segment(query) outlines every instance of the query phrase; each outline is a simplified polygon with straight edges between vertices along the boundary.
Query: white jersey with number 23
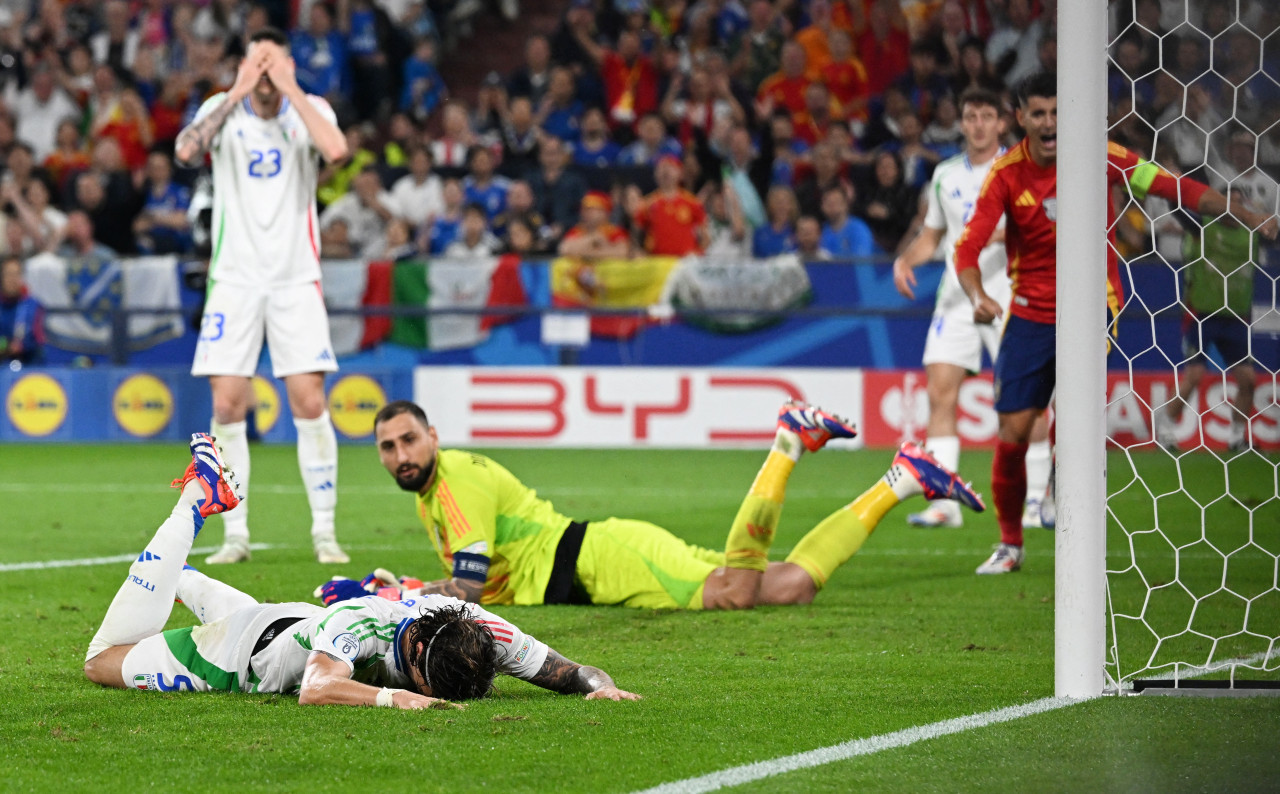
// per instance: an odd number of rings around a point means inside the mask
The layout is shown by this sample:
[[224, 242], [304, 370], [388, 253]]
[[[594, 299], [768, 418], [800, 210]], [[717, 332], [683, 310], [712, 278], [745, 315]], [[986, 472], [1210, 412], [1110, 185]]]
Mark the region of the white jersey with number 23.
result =
[[[294, 285], [320, 281], [319, 234], [316, 201], [319, 155], [303, 119], [287, 97], [282, 97], [278, 113], [270, 119], [257, 115], [247, 96], [232, 110], [211, 145], [214, 200], [211, 229], [212, 251], [209, 276], [215, 282], [253, 287]], [[325, 99], [308, 94], [306, 98], [324, 118], [336, 123], [335, 113]], [[197, 121], [221, 105], [227, 95], [220, 93], [206, 100], [196, 115]]]

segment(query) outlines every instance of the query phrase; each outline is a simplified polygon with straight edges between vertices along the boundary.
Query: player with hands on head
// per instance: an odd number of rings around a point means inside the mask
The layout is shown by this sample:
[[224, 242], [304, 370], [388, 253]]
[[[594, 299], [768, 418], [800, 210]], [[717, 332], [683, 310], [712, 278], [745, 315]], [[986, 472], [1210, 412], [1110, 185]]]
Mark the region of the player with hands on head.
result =
[[[959, 281], [972, 305], [975, 324], [994, 323], [1006, 314], [1003, 305], [985, 290], [979, 258], [1002, 217], [1006, 220], [1005, 238], [1013, 293], [1003, 334], [1019, 343], [1002, 345], [994, 368], [998, 436], [993, 462], [992, 491], [1002, 539], [991, 556], [976, 571], [980, 574], [1000, 574], [1019, 570], [1024, 558], [1021, 515], [1027, 484], [1024, 462], [1033, 423], [1052, 398], [1056, 373], [1056, 298], [1057, 284], [1056, 233], [1057, 212], [1056, 179], [1057, 99], [1055, 74], [1041, 73], [1029, 77], [1018, 87], [1016, 115], [1027, 136], [1013, 149], [996, 161], [981, 190], [972, 215], [956, 245], [955, 258]], [[1175, 176], [1116, 143], [1107, 144], [1108, 226], [1107, 293], [1105, 297], [1113, 320], [1124, 301], [1114, 237], [1117, 195], [1141, 201], [1153, 193], [1208, 220], [1226, 216], [1272, 240], [1277, 236], [1278, 218], [1229, 201], [1222, 193], [1190, 178]], [[1103, 266], [1099, 263], [1071, 263], [1064, 267]]]
[[[371, 596], [325, 608], [309, 603], [264, 603], [183, 563], [208, 516], [235, 510], [240, 502], [238, 486], [209, 435], [194, 434], [191, 443], [192, 462], [173, 485], [182, 491], [176, 506], [132, 566], [90, 644], [84, 667], [86, 678], [103, 686], [154, 691], [226, 691], [296, 693], [303, 705], [372, 705], [411, 709], [456, 707], [452, 701], [486, 697], [499, 671], [561, 694], [584, 694], [588, 699], [635, 700], [640, 696], [619, 689], [605, 671], [572, 662], [493, 613], [446, 596], [433, 595], [393, 601]], [[202, 625], [163, 631], [177, 598], [199, 618]]]
[[835, 571], [858, 551], [885, 514], [908, 497], [953, 498], [978, 511], [984, 509], [980, 496], [913, 443], [902, 446], [886, 474], [861, 495], [827, 517], [800, 539], [785, 561], [769, 561], [769, 551], [779, 522], [789, 477], [804, 452], [819, 452], [830, 440], [853, 438], [857, 431], [845, 420], [806, 403], [788, 401], [779, 409], [773, 445], [730, 526], [724, 552], [695, 547], [650, 522], [615, 517], [591, 522], [570, 520], [494, 460], [472, 452], [440, 448], [437, 432], [418, 405], [401, 399], [387, 404], [376, 414], [374, 427], [381, 463], [402, 489], [414, 494], [417, 511], [448, 577], [411, 588], [382, 570], [361, 583], [325, 583], [318, 592], [327, 601], [386, 587], [403, 594], [438, 593], [482, 604], [590, 604], [673, 609], [740, 609], [767, 604], [809, 604]]
[[[347, 143], [329, 103], [300, 89], [284, 34], [270, 27], [253, 33], [232, 88], [205, 101], [190, 124], [180, 132], [175, 145], [175, 159], [187, 168], [200, 165], [208, 153], [212, 162], [214, 198], [208, 294], [191, 374], [209, 378], [213, 401], [213, 430], [248, 494], [250, 461], [245, 418], [264, 337], [270, 349], [274, 375], [283, 379], [297, 435], [299, 465], [311, 510], [311, 536], [318, 561], [343, 564], [349, 560], [335, 539], [337, 439], [326, 408], [324, 376], [337, 370], [320, 283], [318, 220], [316, 206], [318, 156], [331, 163], [347, 156]], [[247, 503], [224, 518], [225, 542], [208, 563], [232, 563], [250, 559]]]
[[[918, 234], [893, 262], [894, 283], [904, 298], [915, 299], [915, 268], [934, 257], [940, 243], [945, 253], [945, 271], [937, 291], [936, 302], [923, 353], [930, 410], [925, 447], [943, 465], [953, 470], [958, 469], [961, 443], [957, 428], [957, 406], [960, 388], [966, 378], [981, 371], [984, 350], [994, 363], [1000, 343], [999, 331], [990, 325], [975, 324], [973, 310], [958, 280], [954, 264], [954, 247], [974, 206], [981, 185], [995, 160], [1005, 152], [1000, 143], [1005, 128], [1000, 95], [983, 89], [970, 89], [960, 97], [961, 127], [965, 141], [965, 151], [939, 164], [923, 197]], [[1023, 514], [1023, 526], [1039, 526], [1040, 497], [1047, 491], [1052, 454], [1047, 438], [1047, 422], [1038, 420], [1027, 456], [1028, 496]], [[1006, 306], [1011, 296], [1003, 242], [1004, 229], [1001, 223], [979, 257], [985, 291]], [[960, 527], [963, 521], [958, 505], [949, 500], [941, 500], [931, 503], [924, 511], [907, 516], [909, 524], [923, 527]]]

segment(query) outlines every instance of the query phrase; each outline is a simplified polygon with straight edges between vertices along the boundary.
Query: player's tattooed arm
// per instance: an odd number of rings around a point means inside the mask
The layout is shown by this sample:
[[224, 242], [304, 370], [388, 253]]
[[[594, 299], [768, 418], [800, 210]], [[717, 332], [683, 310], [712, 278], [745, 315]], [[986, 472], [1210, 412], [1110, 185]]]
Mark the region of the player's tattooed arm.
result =
[[220, 105], [211, 112], [187, 126], [178, 135], [175, 145], [175, 159], [181, 166], [194, 167], [200, 164], [202, 158], [209, 152], [214, 138], [239, 102], [228, 95]]
[[563, 694], [585, 694], [587, 699], [636, 700], [641, 696], [618, 689], [614, 681], [609, 674], [597, 667], [577, 664], [553, 650], [549, 650], [547, 657], [537, 674], [527, 680], [536, 685]]
[[418, 592], [423, 595], [432, 594], [446, 595], [461, 600], [479, 604], [483, 593], [483, 582], [454, 577], [426, 583]]

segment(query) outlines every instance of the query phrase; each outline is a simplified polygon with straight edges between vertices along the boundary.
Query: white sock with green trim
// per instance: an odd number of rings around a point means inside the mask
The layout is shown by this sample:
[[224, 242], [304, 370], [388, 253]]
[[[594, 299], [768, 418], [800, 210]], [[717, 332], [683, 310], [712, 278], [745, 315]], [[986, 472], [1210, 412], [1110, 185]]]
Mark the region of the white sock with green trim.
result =
[[329, 414], [326, 410], [319, 417], [312, 419], [294, 419], [297, 436], [297, 450], [298, 462], [312, 515], [312, 541], [334, 540], [334, 521], [336, 505], [336, 489], [338, 457], [336, 436]]
[[184, 568], [179, 575], [176, 592], [176, 597], [204, 624], [220, 619], [242, 609], [257, 606], [259, 602], [251, 596], [225, 583], [212, 578], [193, 568]]
[[171, 613], [180, 573], [192, 546], [193, 541], [203, 522], [195, 508], [203, 493], [200, 483], [193, 479], [187, 483], [169, 517], [159, 528], [138, 559], [130, 566], [129, 574], [110, 605], [99, 629], [91, 641], [86, 656], [86, 662], [111, 647], [134, 644], [161, 632]]
[[1045, 496], [1048, 486], [1052, 461], [1052, 448], [1049, 440], [1031, 443], [1028, 447], [1025, 461], [1028, 499], [1042, 500]]

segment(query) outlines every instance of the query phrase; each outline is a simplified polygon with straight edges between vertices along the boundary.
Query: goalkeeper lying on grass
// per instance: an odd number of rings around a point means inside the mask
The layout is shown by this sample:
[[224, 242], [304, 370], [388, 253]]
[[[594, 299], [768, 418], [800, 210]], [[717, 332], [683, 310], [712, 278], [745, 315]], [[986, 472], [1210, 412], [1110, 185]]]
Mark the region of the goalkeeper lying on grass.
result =
[[[300, 703], [392, 706], [405, 709], [457, 706], [448, 701], [484, 697], [499, 671], [564, 694], [584, 694], [589, 699], [635, 699], [639, 696], [618, 689], [608, 675], [597, 668], [577, 665], [496, 615], [446, 596], [428, 595], [400, 601], [369, 597], [326, 608], [304, 603], [264, 604], [183, 564], [207, 516], [233, 509], [241, 501], [233, 479], [208, 435], [192, 436], [192, 463], [174, 485], [183, 489], [179, 502], [134, 564], [88, 648], [84, 670], [89, 680], [109, 687], [172, 691], [176, 690], [298, 693]], [[200, 618], [202, 625], [162, 632], [177, 597]]]
[[779, 410], [774, 444], [730, 528], [724, 553], [691, 546], [662, 528], [646, 522], [616, 518], [587, 522], [569, 520], [492, 459], [474, 453], [439, 449], [437, 434], [422, 409], [410, 401], [393, 401], [374, 418], [380, 460], [402, 489], [416, 493], [417, 511], [450, 578], [406, 589], [398, 582], [367, 578], [363, 584], [344, 579], [323, 584], [318, 594], [328, 604], [388, 585], [393, 595], [442, 594], [480, 604], [620, 604], [639, 608], [740, 609], [762, 604], [809, 604], [832, 573], [855, 553], [889, 510], [910, 496], [953, 499], [981, 512], [982, 498], [915, 444], [902, 445], [887, 473], [862, 495], [827, 518], [801, 539], [784, 563], [767, 561], [790, 475], [803, 451], [819, 451], [831, 438], [853, 438], [857, 431], [845, 420], [801, 403], [788, 402]]

